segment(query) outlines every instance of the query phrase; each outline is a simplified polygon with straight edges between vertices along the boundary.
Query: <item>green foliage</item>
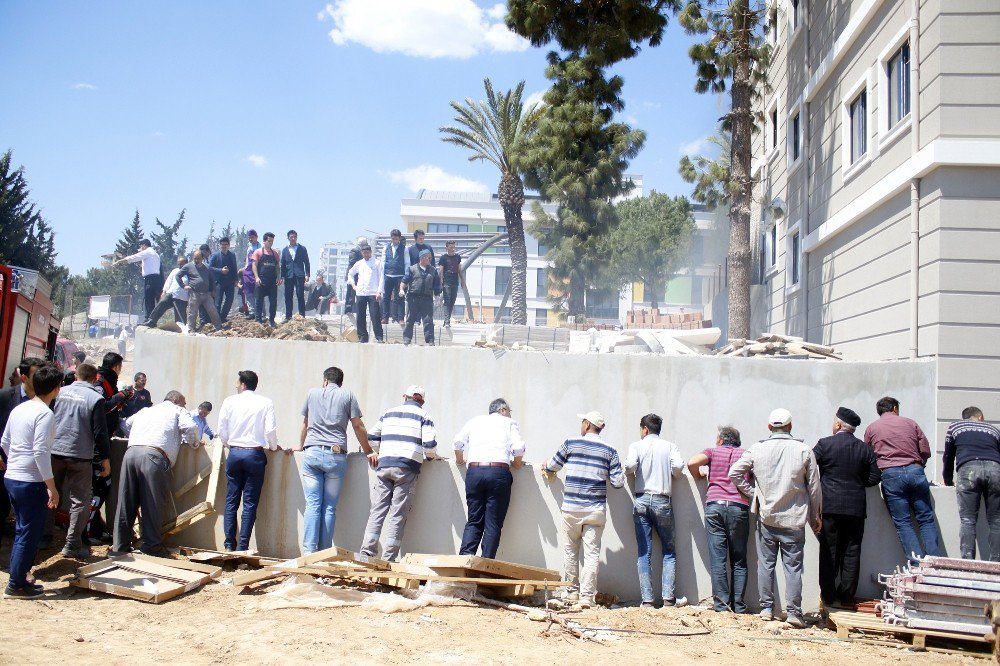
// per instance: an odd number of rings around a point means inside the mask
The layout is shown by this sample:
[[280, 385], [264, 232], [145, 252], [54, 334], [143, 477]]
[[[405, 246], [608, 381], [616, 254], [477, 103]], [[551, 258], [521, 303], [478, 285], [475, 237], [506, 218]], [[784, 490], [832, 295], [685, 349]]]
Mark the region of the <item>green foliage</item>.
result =
[[729, 205], [733, 185], [730, 174], [731, 136], [729, 132], [720, 128], [719, 134], [708, 137], [707, 141], [718, 148], [718, 156], [712, 157], [698, 155], [691, 157], [685, 155], [680, 158], [679, 173], [686, 182], [696, 184], [692, 197], [696, 202], [703, 203], [711, 209]]
[[175, 265], [177, 256], [185, 252], [179, 252], [182, 242], [186, 251], [187, 238], [178, 241], [179, 231], [185, 219], [186, 210], [182, 210], [173, 224], [162, 223], [159, 218], [154, 219], [157, 231], [152, 232], [150, 239], [153, 248], [161, 258], [161, 266], [162, 272], [166, 272]]
[[650, 286], [653, 293], [652, 300], [655, 308], [657, 295], [661, 295], [666, 283], [682, 263], [696, 229], [689, 201], [684, 197], [672, 197], [652, 191], [648, 197], [628, 199], [615, 204], [619, 224], [600, 241], [601, 253], [607, 258], [606, 276], [612, 285], [619, 288], [634, 282], [644, 282]]
[[606, 70], [616, 63], [638, 55], [642, 44], [659, 45], [666, 22], [665, 11], [677, 8], [676, 0], [630, 0], [626, 2], [542, 0], [510, 0], [507, 26], [539, 47], [555, 42], [564, 52], [549, 52], [546, 76], [553, 84], [544, 99], [547, 108], [526, 158], [525, 182], [546, 200], [561, 204], [556, 217], [547, 216], [539, 205], [534, 206], [535, 222], [530, 231], [550, 248], [546, 258], [552, 262], [552, 285], [563, 290], [557, 300], [567, 302], [571, 312], [583, 311], [583, 293], [600, 269], [602, 257], [597, 248], [599, 237], [611, 230], [617, 221], [612, 200], [632, 188], [624, 175], [629, 163], [643, 147], [646, 134], [614, 120], [614, 114], [624, 109], [621, 93], [624, 81], [620, 76], [608, 76]]

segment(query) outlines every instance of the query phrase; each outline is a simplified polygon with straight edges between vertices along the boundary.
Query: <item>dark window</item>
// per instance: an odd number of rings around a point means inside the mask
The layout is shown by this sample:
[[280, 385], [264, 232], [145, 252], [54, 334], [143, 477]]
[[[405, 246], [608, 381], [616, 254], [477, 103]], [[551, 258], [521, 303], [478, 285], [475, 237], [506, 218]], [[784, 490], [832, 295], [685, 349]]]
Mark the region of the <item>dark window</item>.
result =
[[511, 268], [509, 267], [499, 266], [495, 268], [495, 289], [494, 293], [499, 297], [502, 297], [506, 290], [511, 278]]
[[548, 246], [541, 244], [543, 243], [538, 243], [537, 256], [543, 257], [547, 254], [548, 250]]
[[535, 308], [535, 326], [547, 326], [547, 316], [548, 310], [543, 308]]
[[770, 118], [771, 122], [772, 144], [772, 148], [778, 148], [778, 115], [777, 108], [771, 111]]
[[548, 294], [546, 269], [538, 269], [536, 277], [536, 297], [541, 298], [546, 298]]
[[892, 128], [910, 112], [910, 50], [908, 41], [891, 57], [887, 64], [888, 90], [888, 104], [889, 110], [888, 127]]
[[619, 319], [619, 292], [615, 289], [591, 289], [586, 292], [586, 303], [585, 308], [587, 317], [594, 319]]
[[852, 164], [862, 157], [867, 152], [867, 95], [866, 91], [862, 91], [851, 103], [849, 108], [850, 122], [850, 138], [851, 160]]
[[500, 315], [498, 321], [500, 323], [511, 323], [511, 310], [510, 306], [506, 306], [502, 308], [498, 308]]
[[770, 266], [772, 267], [776, 265], [777, 255], [777, 225], [775, 224], [771, 226], [769, 233], [769, 246]]
[[792, 29], [796, 29], [800, 23], [800, 0], [791, 0], [791, 7]]
[[435, 223], [428, 223], [427, 233], [467, 233], [469, 229], [469, 225], [465, 224]]
[[792, 237], [791, 242], [791, 284], [798, 284], [800, 280], [800, 235], [797, 231]]
[[766, 265], [768, 255], [767, 252], [767, 233], [760, 233], [759, 258], [759, 283], [762, 284], [765, 279], [767, 266]]
[[791, 147], [792, 157], [792, 161], [798, 160], [800, 156], [801, 146], [801, 125], [800, 114], [796, 113], [792, 120], [792, 127], [791, 129], [792, 135], [791, 139], [792, 143]]

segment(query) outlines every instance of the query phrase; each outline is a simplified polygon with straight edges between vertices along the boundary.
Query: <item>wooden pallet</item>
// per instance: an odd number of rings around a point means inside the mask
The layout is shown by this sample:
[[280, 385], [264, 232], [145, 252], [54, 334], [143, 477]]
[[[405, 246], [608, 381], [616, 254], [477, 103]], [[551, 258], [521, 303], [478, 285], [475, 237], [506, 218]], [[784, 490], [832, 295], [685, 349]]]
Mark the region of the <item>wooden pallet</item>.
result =
[[835, 625], [838, 639], [859, 640], [893, 646], [904, 646], [936, 652], [986, 657], [991, 657], [994, 636], [985, 625], [983, 636], [935, 630], [916, 629], [898, 625], [887, 624], [880, 618], [872, 614], [851, 612], [831, 612], [828, 619]]

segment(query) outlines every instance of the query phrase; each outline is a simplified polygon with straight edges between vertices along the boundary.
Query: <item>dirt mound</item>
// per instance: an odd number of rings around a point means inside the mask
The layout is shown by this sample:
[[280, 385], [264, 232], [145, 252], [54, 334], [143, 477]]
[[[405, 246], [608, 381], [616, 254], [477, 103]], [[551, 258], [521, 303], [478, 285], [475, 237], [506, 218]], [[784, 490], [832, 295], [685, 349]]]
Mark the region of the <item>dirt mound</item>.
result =
[[202, 330], [205, 334], [216, 337], [226, 337], [293, 340], [324, 341], [338, 341], [343, 340], [340, 336], [330, 330], [325, 323], [317, 319], [303, 317], [297, 314], [292, 319], [274, 327], [254, 321], [240, 318], [235, 318], [223, 324], [222, 329], [217, 329], [210, 324], [206, 324]]

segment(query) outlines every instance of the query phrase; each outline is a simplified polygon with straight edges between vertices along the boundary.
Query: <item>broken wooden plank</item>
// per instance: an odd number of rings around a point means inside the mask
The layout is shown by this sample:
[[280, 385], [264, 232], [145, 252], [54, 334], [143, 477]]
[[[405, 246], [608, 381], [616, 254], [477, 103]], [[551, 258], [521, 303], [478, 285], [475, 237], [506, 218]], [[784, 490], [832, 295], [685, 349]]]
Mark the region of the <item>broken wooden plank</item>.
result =
[[389, 562], [334, 546], [330, 548], [310, 553], [288, 561], [288, 565], [298, 567], [328, 561], [343, 561], [350, 562], [371, 568], [385, 571], [391, 568]]
[[223, 445], [221, 440], [215, 440], [212, 445], [211, 458], [211, 468], [205, 500], [214, 506], [216, 501], [220, 480], [225, 473], [222, 462], [223, 454]]
[[172, 521], [163, 526], [162, 533], [163, 537], [169, 536], [186, 529], [206, 516], [212, 514], [214, 511], [211, 503], [206, 501], [198, 504], [179, 515]]
[[528, 580], [557, 581], [561, 579], [561, 573], [554, 570], [468, 555], [407, 554], [403, 559], [404, 563], [420, 564], [436, 570], [438, 567], [456, 569], [463, 569], [505, 578]]
[[[204, 467], [192, 478], [185, 483], [173, 493], [175, 499], [180, 497], [185, 494], [210, 476], [213, 469], [212, 461], [208, 461], [210, 462]], [[213, 502], [215, 498], [205, 498], [209, 502]]]

